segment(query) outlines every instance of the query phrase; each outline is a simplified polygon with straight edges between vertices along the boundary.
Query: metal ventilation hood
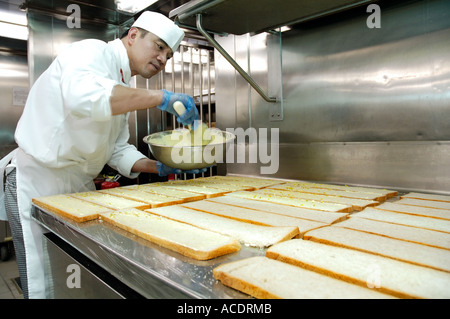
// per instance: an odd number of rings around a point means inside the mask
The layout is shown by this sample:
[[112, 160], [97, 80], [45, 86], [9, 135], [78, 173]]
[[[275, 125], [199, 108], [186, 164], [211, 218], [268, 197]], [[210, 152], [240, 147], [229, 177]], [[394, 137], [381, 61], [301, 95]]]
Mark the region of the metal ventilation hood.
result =
[[169, 12], [169, 16], [180, 26], [198, 30], [224, 57], [258, 93], [265, 101], [275, 104], [281, 104], [280, 109], [282, 113], [283, 98], [267, 95], [260, 87], [219, 44], [210, 33], [242, 35], [248, 33], [259, 33], [325, 16], [326, 15], [342, 11], [373, 2], [375, 0], [284, 0], [280, 1], [270, 0], [192, 0]]
[[281, 0], [283, 1], [269, 0], [193, 0], [173, 10], [169, 13], [169, 17], [175, 19], [180, 26], [191, 28], [197, 28], [196, 17], [200, 13], [202, 16], [204, 29], [216, 33], [226, 33], [240, 35], [247, 33], [259, 33], [275, 29], [283, 26], [290, 25], [320, 17], [373, 2], [373, 0]]

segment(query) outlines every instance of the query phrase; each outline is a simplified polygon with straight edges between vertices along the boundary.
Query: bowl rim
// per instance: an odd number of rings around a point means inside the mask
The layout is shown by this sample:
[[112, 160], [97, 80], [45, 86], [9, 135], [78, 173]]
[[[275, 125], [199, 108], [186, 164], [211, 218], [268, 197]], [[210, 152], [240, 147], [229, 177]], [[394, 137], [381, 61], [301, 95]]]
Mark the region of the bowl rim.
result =
[[207, 146], [212, 146], [229, 144], [228, 143], [235, 140], [236, 136], [235, 134], [227, 131], [224, 131], [220, 130], [220, 132], [226, 134], [226, 138], [224, 142], [208, 143], [210, 144], [202, 145], [187, 145], [183, 146], [171, 145], [173, 146], [168, 145], [158, 144], [149, 142], [148, 139], [155, 135], [166, 133], [169, 133], [178, 130], [182, 130], [180, 129], [176, 129], [172, 130], [169, 130], [151, 133], [143, 138], [143, 141], [150, 146], [154, 146], [166, 148], [203, 148]]

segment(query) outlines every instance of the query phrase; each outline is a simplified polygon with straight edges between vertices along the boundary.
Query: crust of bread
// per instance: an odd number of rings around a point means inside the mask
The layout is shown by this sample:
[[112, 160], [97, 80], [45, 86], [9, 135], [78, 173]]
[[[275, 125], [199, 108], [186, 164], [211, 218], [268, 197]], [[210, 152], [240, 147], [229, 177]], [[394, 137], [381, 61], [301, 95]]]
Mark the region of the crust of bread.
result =
[[291, 206], [311, 209], [323, 211], [337, 212], [341, 212], [348, 213], [353, 211], [352, 205], [345, 204], [327, 203], [323, 203], [315, 201], [297, 199], [280, 196], [273, 196], [269, 194], [264, 194], [253, 192], [241, 191], [231, 193], [226, 196], [233, 196], [262, 201], [274, 203]]
[[366, 288], [365, 288], [342, 281], [286, 263], [261, 256], [258, 256], [227, 263], [219, 266], [213, 269], [213, 274], [216, 279], [221, 281], [225, 285], [248, 294], [256, 298], [263, 299], [270, 298], [274, 299], [287, 298], [291, 299], [300, 298], [391, 298], [394, 297]]
[[139, 185], [126, 186], [122, 189], [129, 189], [148, 192], [155, 194], [173, 197], [180, 199], [182, 203], [205, 199], [207, 195], [203, 194], [197, 193], [164, 187], [159, 187], [155, 186], [151, 183], [147, 184]]
[[301, 183], [305, 186], [314, 188], [329, 189], [339, 190], [343, 191], [358, 192], [365, 193], [378, 194], [387, 198], [391, 198], [398, 195], [398, 191], [371, 187], [354, 186], [342, 185], [328, 184], [320, 183], [306, 182]]
[[205, 200], [211, 202], [227, 204], [227, 205], [245, 208], [276, 214], [316, 221], [327, 224], [332, 224], [347, 219], [350, 213], [328, 212], [304, 208], [273, 203], [258, 201], [239, 197], [229, 196], [223, 196]]
[[419, 229], [427, 229], [436, 231], [443, 232], [450, 234], [450, 220], [445, 220], [439, 219], [420, 216], [415, 216], [396, 212], [381, 210], [374, 208], [368, 208], [360, 212], [353, 214], [351, 218], [364, 218], [381, 221], [388, 223], [403, 225], [408, 226], [415, 227]]
[[205, 200], [203, 201], [199, 201], [183, 204], [181, 206], [207, 213], [208, 213], [244, 222], [265, 226], [293, 226], [298, 227], [301, 236], [305, 232], [326, 225], [325, 223], [321, 222], [304, 219], [255, 210], [241, 207], [224, 204], [212, 201]]
[[[326, 245], [306, 240], [291, 240], [270, 247], [266, 253], [267, 257], [320, 273], [341, 280], [365, 287], [369, 284], [377, 286], [376, 291], [392, 295], [398, 298], [450, 298], [450, 291], [448, 287], [450, 283], [450, 275], [444, 272], [399, 261], [355, 250]], [[377, 278], [371, 278], [370, 274], [380, 276]]]
[[[286, 183], [282, 180], [273, 179], [261, 178], [242, 176], [221, 176], [217, 175], [215, 176], [207, 177], [203, 178], [216, 181], [220, 181], [222, 183], [226, 183], [244, 186], [248, 187], [254, 190], [261, 189], [267, 187]], [[201, 178], [197, 179], [198, 180]]]
[[[68, 218], [77, 222], [84, 222], [92, 220], [97, 219], [100, 213], [108, 212], [110, 209], [106, 207], [74, 198], [68, 195], [56, 195], [54, 196], [50, 196], [34, 198], [33, 197], [32, 201], [35, 205], [45, 210], [62, 216]], [[49, 201], [59, 198], [63, 199], [66, 198], [71, 202], [75, 201], [80, 203], [78, 204], [83, 205], [87, 208], [81, 216], [80, 214], [70, 211], [71, 207], [70, 205], [63, 205], [64, 207], [55, 204]], [[88, 208], [92, 208], [90, 212]]]
[[114, 210], [128, 208], [133, 208], [146, 209], [151, 207], [150, 204], [140, 200], [132, 199], [101, 192], [102, 191], [89, 191], [87, 192], [83, 192], [71, 194], [71, 196], [76, 198], [100, 205], [107, 207]]
[[450, 197], [449, 195], [445, 195], [431, 194], [414, 192], [410, 192], [410, 193], [400, 196], [400, 198], [411, 198], [418, 199], [435, 201], [450, 202]]
[[112, 189], [104, 190], [100, 190], [99, 192], [123, 198], [134, 201], [145, 203], [145, 206], [141, 206], [136, 208], [143, 209], [161, 207], [165, 206], [178, 204], [184, 202], [180, 198], [170, 197], [164, 195], [145, 192], [138, 190], [119, 188], [114, 188]]
[[450, 234], [426, 229], [418, 229], [415, 227], [383, 222], [383, 221], [374, 220], [363, 218], [352, 217], [344, 221], [336, 224], [335, 226], [357, 230], [369, 233], [410, 242], [423, 245], [450, 250]]
[[396, 202], [385, 202], [376, 207], [377, 209], [396, 212], [425, 217], [437, 218], [446, 220], [450, 220], [450, 213], [448, 210], [431, 208], [429, 209], [419, 206], [403, 205]]
[[201, 228], [216, 232], [233, 237], [248, 246], [257, 247], [267, 247], [276, 243], [296, 237], [300, 234], [298, 227], [294, 226], [285, 226], [281, 227], [263, 226], [247, 223], [216, 215], [198, 211], [178, 205], [170, 206], [146, 210], [147, 212], [192, 225]]
[[364, 199], [344, 197], [332, 195], [324, 195], [311, 193], [277, 189], [270, 188], [253, 192], [256, 194], [267, 194], [273, 196], [280, 196], [295, 199], [313, 201], [321, 203], [331, 203], [347, 205], [351, 205], [354, 210], [360, 211], [367, 207], [372, 207], [380, 204], [378, 201]]
[[[207, 260], [238, 251], [241, 247], [238, 241], [226, 236], [205, 230], [200, 229], [190, 225], [171, 220], [163, 219], [145, 212], [137, 210], [127, 210], [125, 211], [119, 211], [101, 215], [101, 219], [106, 221], [137, 236], [145, 239], [160, 246], [197, 260]], [[166, 238], [157, 235], [150, 230], [138, 229], [117, 220], [117, 214], [125, 214], [137, 214], [138, 218], [142, 221], [141, 226], [145, 223], [145, 218], [152, 218], [153, 223], [158, 220], [168, 225], [167, 227], [176, 227], [176, 231], [186, 236], [197, 236], [201, 235], [205, 241], [221, 240], [221, 244], [214, 248], [203, 250], [198, 249], [187, 243], [182, 241], [176, 242], [176, 239], [172, 238], [168, 232], [166, 232]]]
[[270, 187], [272, 188], [288, 190], [292, 191], [303, 192], [322, 195], [337, 196], [345, 197], [350, 198], [355, 198], [369, 200], [373, 200], [379, 202], [384, 202], [388, 198], [388, 194], [382, 194], [375, 192], [373, 193], [369, 192], [370, 189], [363, 191], [350, 187], [337, 189], [326, 187], [324, 183], [322, 188], [321, 185], [323, 184], [304, 183], [300, 183], [292, 182], [278, 186]]
[[448, 250], [423, 245], [373, 234], [356, 230], [335, 226], [326, 226], [321, 228], [310, 231], [304, 234], [304, 239], [341, 247], [349, 248], [382, 256], [387, 257], [421, 266], [432, 268], [450, 273], [450, 255]]
[[395, 202], [399, 204], [408, 205], [422, 207], [436, 209], [441, 209], [448, 210], [450, 214], [450, 202], [441, 201], [429, 200], [410, 198], [403, 198]]

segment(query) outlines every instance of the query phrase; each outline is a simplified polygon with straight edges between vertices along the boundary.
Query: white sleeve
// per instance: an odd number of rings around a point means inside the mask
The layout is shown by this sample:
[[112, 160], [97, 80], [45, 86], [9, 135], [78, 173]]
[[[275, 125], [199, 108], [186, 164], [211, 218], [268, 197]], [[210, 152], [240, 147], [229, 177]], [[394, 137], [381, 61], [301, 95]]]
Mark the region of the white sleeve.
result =
[[113, 58], [108, 50], [107, 45], [99, 41], [82, 46], [77, 49], [73, 49], [70, 53], [66, 53], [59, 57], [59, 61], [61, 73], [61, 90], [64, 106], [72, 116], [79, 118], [89, 117], [96, 121], [100, 121], [109, 120], [112, 115], [110, 104], [110, 99], [112, 92], [114, 86], [123, 84], [118, 80], [118, 72], [114, 57]]
[[132, 166], [139, 160], [147, 157], [143, 154], [137, 150], [135, 146], [128, 143], [129, 138], [128, 115], [124, 117], [125, 124], [124, 122], [119, 136], [115, 143], [114, 150], [112, 156], [108, 162], [108, 165], [115, 169], [122, 175], [129, 178], [135, 178], [140, 174], [131, 172]]

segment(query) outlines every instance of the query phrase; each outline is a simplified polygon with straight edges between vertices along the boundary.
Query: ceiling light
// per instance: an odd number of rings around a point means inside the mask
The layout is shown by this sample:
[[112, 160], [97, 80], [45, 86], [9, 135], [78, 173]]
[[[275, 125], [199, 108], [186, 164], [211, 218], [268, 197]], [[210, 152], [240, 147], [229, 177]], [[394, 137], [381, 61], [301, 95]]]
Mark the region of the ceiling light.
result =
[[23, 40], [27, 40], [28, 38], [28, 30], [27, 26], [20, 25], [7, 23], [3, 22], [0, 21], [0, 35], [1, 37], [5, 37]]
[[117, 11], [122, 12], [128, 14], [134, 14], [139, 12], [148, 7], [154, 3], [158, 1], [156, 0], [115, 0]]
[[18, 12], [6, 11], [0, 10], [0, 22], [5, 22], [20, 25], [26, 26], [27, 24], [27, 19], [26, 14], [22, 12]]

